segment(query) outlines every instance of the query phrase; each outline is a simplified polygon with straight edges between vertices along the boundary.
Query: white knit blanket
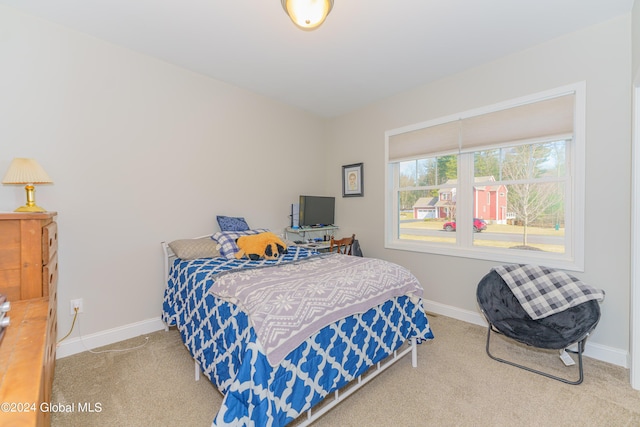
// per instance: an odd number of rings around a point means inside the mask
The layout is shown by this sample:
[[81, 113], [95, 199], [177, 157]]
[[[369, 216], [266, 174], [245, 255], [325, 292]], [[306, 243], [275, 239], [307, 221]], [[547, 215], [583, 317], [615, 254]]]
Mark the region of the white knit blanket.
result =
[[356, 313], [362, 313], [394, 297], [405, 295], [420, 298], [424, 291], [417, 279], [404, 267], [378, 259], [332, 254], [279, 265], [228, 272], [213, 276], [214, 282], [209, 292], [218, 297], [235, 304], [249, 315], [249, 319], [270, 363], [275, 366], [290, 352], [311, 335], [331, 323]]

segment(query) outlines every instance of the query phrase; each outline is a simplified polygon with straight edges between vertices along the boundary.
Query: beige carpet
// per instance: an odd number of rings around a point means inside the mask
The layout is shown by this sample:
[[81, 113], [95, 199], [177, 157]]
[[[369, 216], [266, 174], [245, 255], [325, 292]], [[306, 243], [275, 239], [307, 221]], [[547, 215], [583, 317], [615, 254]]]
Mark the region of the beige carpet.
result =
[[[585, 379], [582, 385], [571, 386], [491, 360], [485, 353], [486, 329], [432, 313], [429, 317], [436, 339], [418, 346], [418, 368], [412, 368], [409, 355], [373, 380], [317, 421], [314, 426], [560, 426], [570, 425], [591, 426], [640, 426], [640, 392], [630, 388], [628, 370], [585, 357]], [[57, 360], [52, 401], [71, 407], [72, 411], [52, 414], [52, 426], [209, 426], [221, 402], [221, 394], [204, 378], [195, 383], [193, 363], [176, 330], [150, 333], [148, 345], [132, 351], [95, 354], [87, 352]], [[540, 353], [497, 336], [494, 354], [507, 356], [577, 378], [577, 368], [565, 368], [556, 352]], [[134, 347], [145, 342], [144, 336], [109, 346], [98, 350]], [[78, 410], [81, 404], [92, 407], [101, 412], [82, 412]]]

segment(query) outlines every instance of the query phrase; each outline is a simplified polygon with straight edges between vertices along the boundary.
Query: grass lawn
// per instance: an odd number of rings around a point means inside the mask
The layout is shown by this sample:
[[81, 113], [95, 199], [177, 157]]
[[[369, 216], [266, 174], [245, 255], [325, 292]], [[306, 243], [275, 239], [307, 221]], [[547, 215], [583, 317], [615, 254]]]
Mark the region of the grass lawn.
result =
[[[428, 241], [438, 243], [446, 243], [455, 244], [455, 233], [443, 232], [443, 236], [421, 236], [402, 233], [400, 237], [403, 239]], [[400, 229], [420, 229], [443, 230], [443, 224], [447, 221], [441, 220], [424, 220], [420, 221], [409, 222], [400, 224]], [[491, 224], [487, 223], [487, 229], [481, 233], [505, 233], [522, 235], [525, 227], [505, 224]], [[528, 235], [564, 237], [564, 228], [557, 230], [553, 227], [527, 227]], [[473, 241], [475, 246], [481, 246], [499, 248], [511, 248], [519, 245], [515, 242], [511, 242], [492, 240], [482, 240], [478, 239]], [[564, 252], [564, 245], [538, 244], [528, 244], [529, 247], [544, 251], [560, 253]]]
[[[441, 220], [428, 220], [426, 221], [418, 221], [407, 223], [401, 223], [399, 228], [429, 229], [438, 230], [443, 230], [443, 224], [447, 221]], [[487, 223], [487, 228], [484, 232], [519, 234], [523, 234], [524, 228], [523, 226], [510, 225], [506, 224], [491, 224]], [[530, 227], [528, 229], [528, 234], [534, 235], [564, 236], [564, 227], [557, 230], [552, 227]]]

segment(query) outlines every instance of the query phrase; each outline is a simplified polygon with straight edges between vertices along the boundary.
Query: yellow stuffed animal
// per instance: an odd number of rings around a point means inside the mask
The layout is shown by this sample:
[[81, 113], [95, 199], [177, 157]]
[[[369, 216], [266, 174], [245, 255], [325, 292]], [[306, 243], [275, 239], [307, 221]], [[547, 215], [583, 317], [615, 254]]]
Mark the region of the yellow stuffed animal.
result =
[[274, 260], [287, 253], [287, 246], [278, 236], [271, 232], [265, 232], [257, 234], [242, 236], [235, 241], [239, 249], [235, 256], [238, 259], [242, 258], [246, 256], [252, 260], [257, 260], [262, 258], [270, 260]]

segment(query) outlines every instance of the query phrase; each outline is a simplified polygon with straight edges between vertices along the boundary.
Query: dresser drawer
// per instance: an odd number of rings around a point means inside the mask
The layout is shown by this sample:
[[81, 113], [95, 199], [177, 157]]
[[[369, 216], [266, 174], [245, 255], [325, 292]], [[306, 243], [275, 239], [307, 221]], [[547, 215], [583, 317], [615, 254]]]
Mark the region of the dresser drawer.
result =
[[46, 226], [42, 228], [42, 256], [43, 264], [48, 264], [49, 260], [57, 253], [57, 244], [58, 240], [57, 223], [53, 221]]
[[42, 296], [54, 296], [56, 291], [58, 276], [58, 260], [57, 253], [55, 253], [47, 265], [43, 266], [42, 283]]
[[47, 328], [47, 333], [45, 349], [44, 366], [44, 381], [43, 402], [51, 402], [51, 394], [55, 372], [56, 347], [57, 337], [57, 321], [56, 302], [50, 299], [49, 302], [49, 312]]

